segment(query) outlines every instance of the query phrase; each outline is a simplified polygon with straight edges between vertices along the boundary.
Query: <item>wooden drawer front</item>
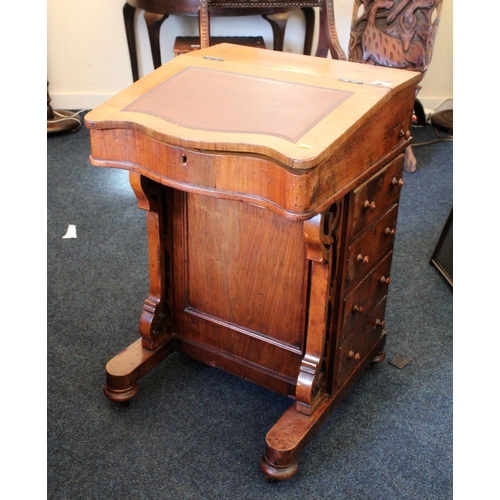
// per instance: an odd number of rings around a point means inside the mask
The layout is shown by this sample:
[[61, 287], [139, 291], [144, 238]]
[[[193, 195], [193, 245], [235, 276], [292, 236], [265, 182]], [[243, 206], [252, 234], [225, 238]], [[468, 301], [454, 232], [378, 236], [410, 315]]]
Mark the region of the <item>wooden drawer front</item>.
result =
[[359, 187], [353, 191], [352, 198], [352, 217], [350, 227], [349, 236], [352, 237], [360, 231], [374, 223], [391, 205], [398, 201], [402, 184], [402, 175], [404, 155], [400, 155], [388, 165]]
[[366, 274], [380, 259], [384, 255], [393, 248], [397, 220], [398, 206], [396, 203], [376, 224], [363, 234], [348, 247], [347, 258], [346, 289], [348, 289], [356, 284], [359, 280], [363, 278]]
[[382, 333], [385, 328], [385, 315], [387, 300], [387, 296], [385, 296], [377, 305], [372, 311], [368, 317], [366, 323], [373, 335], [373, 336], [378, 337]]
[[348, 294], [344, 301], [344, 318], [343, 327], [344, 337], [348, 338], [348, 332], [357, 326], [361, 321], [365, 321], [370, 314], [375, 305], [377, 304], [386, 296], [390, 279], [389, 275], [392, 257], [392, 251], [366, 276], [366, 278]]
[[[364, 357], [370, 349], [379, 339], [383, 332], [383, 328], [373, 328], [375, 309], [370, 316], [371, 321], [363, 322], [341, 346], [338, 352], [338, 372], [336, 385], [341, 384], [346, 377], [357, 367], [358, 363], [362, 361]], [[382, 305], [385, 311], [385, 298]]]

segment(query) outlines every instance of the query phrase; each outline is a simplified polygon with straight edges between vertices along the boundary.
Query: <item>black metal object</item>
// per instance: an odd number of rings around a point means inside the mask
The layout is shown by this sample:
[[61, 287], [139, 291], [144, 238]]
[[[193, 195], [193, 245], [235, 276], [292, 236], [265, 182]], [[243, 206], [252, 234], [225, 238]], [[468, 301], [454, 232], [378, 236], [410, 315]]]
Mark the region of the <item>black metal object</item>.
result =
[[449, 284], [453, 288], [453, 207], [452, 207], [437, 244], [430, 260], [430, 263], [435, 266], [440, 273]]

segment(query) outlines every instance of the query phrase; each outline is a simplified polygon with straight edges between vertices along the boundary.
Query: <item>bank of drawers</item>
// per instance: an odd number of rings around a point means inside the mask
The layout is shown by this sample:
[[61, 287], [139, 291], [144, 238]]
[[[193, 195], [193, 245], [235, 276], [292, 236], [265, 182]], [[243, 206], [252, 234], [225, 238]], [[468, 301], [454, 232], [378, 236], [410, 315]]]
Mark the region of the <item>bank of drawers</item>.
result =
[[399, 197], [402, 184], [403, 156], [402, 154], [350, 194], [348, 223], [346, 240], [347, 246], [344, 267], [344, 287], [341, 322], [342, 326], [338, 336], [337, 385], [344, 380], [364, 357], [382, 334], [385, 324], [384, 317], [389, 284], [392, 255], [396, 227]]

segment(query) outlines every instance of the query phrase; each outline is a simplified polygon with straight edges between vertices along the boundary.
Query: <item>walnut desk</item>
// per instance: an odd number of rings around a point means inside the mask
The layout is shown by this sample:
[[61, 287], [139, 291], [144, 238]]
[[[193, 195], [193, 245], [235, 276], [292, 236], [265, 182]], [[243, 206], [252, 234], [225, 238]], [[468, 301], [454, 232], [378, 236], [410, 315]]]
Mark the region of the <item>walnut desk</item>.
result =
[[92, 165], [130, 170], [130, 181], [141, 208], [147, 211], [150, 289], [139, 320], [139, 339], [107, 363], [105, 392], [108, 399], [125, 403], [137, 393], [137, 381], [175, 350], [292, 398], [291, 406], [267, 434], [265, 454], [260, 463], [268, 481], [286, 479], [297, 473], [298, 455], [350, 388], [369, 366], [384, 359], [385, 312], [405, 150], [410, 143], [410, 121], [419, 73], [226, 44], [178, 56], [87, 114], [85, 120], [90, 130]]

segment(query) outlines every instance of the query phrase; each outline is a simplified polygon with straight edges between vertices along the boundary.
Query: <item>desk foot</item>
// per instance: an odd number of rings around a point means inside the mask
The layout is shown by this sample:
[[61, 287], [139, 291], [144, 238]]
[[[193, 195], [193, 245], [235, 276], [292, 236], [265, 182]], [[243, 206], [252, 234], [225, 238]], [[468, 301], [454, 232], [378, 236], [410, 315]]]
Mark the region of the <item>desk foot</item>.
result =
[[107, 398], [115, 402], [124, 403], [122, 404], [128, 403], [130, 399], [131, 399], [137, 394], [138, 390], [138, 386], [139, 385], [135, 384], [128, 388], [121, 390], [115, 390], [111, 388], [107, 385], [104, 386], [104, 393]]
[[286, 480], [294, 476], [298, 469], [298, 460], [294, 460], [292, 463], [285, 467], [276, 467], [271, 464], [267, 461], [266, 456], [264, 456], [261, 461], [261, 467], [265, 474], [266, 482], [270, 483], [274, 483], [280, 481]]
[[286, 480], [295, 475], [298, 469], [298, 456], [337, 406], [355, 383], [372, 364], [382, 361], [385, 357], [384, 347], [386, 334], [385, 331], [359, 364], [357, 369], [338, 387], [332, 395], [326, 394], [322, 397], [311, 415], [307, 415], [296, 410], [296, 403], [292, 404], [267, 434], [265, 454], [260, 464], [263, 471], [270, 482]]
[[167, 340], [154, 349], [149, 349], [142, 346], [142, 337], [139, 339], [110, 360], [106, 366], [106, 384], [104, 387], [104, 393], [107, 398], [115, 402], [123, 403], [127, 402], [137, 394], [138, 390], [137, 381], [145, 375], [173, 352], [173, 337]]
[[311, 415], [307, 415], [297, 412], [293, 403], [280, 419], [268, 433], [266, 437], [266, 450], [260, 464], [267, 480], [271, 482], [287, 480], [295, 475], [298, 469], [298, 457], [305, 446], [320, 427], [329, 414], [328, 410], [332, 400], [331, 396], [325, 395]]
[[383, 351], [373, 358], [373, 359], [370, 366], [371, 367], [385, 360], [386, 356], [386, 353], [387, 352]]

